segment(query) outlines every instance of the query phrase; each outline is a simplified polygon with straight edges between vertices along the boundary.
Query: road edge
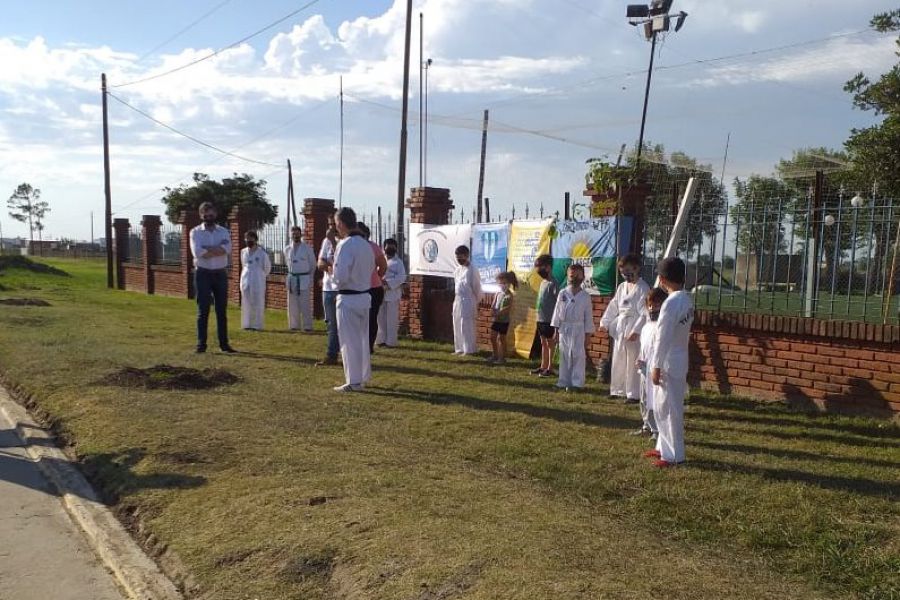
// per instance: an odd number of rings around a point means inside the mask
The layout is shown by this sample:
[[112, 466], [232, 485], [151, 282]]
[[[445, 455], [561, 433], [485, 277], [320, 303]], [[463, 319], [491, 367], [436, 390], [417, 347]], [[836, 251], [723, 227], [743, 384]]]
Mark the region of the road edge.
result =
[[[24, 407], [17, 403], [5, 387], [0, 383], [0, 412], [13, 423], [16, 433], [23, 442], [27, 453], [54, 486], [69, 517], [84, 533], [93, 550], [129, 597], [135, 600], [182, 600], [182, 596], [172, 581], [164, 575], [158, 566], [140, 547], [108, 507], [101, 502], [97, 494], [74, 464], [56, 444], [56, 439], [35, 421]], [[45, 444], [29, 443], [29, 440], [42, 440]]]

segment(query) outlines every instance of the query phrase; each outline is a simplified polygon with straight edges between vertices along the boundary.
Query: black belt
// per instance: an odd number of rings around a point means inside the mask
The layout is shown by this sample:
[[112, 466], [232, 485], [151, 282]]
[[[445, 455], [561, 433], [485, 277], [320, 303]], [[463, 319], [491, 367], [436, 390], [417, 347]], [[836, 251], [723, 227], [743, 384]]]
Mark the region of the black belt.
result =
[[211, 273], [225, 273], [227, 272], [227, 268], [215, 269], [211, 269], [200, 267], [196, 267], [196, 270]]
[[368, 294], [369, 290], [360, 291], [354, 290], [338, 290], [337, 294], [342, 295], [355, 295]]

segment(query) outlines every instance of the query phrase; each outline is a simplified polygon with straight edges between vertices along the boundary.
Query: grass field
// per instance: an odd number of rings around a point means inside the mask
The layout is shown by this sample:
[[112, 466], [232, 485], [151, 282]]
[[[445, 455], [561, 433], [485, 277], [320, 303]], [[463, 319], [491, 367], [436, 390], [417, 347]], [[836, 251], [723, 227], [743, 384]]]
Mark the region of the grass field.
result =
[[[779, 405], [705, 395], [693, 395], [687, 410], [688, 465], [665, 471], [653, 470], [640, 456], [648, 441], [626, 435], [638, 425], [637, 408], [608, 401], [597, 383], [585, 394], [558, 394], [551, 381], [529, 378], [522, 360], [492, 369], [480, 360], [455, 358], [446, 345], [405, 341], [400, 349], [375, 355], [372, 388], [363, 394], [337, 395], [330, 390], [343, 379], [339, 370], [312, 367], [326, 343], [322, 332], [309, 336], [286, 334], [283, 315], [270, 312], [267, 332], [233, 334], [240, 355], [194, 355], [194, 305], [188, 301], [107, 290], [101, 263], [54, 261], [74, 278], [12, 271], [0, 272], [0, 298], [42, 298], [50, 307], [0, 305], [0, 371], [51, 414], [95, 482], [109, 494], [122, 514], [138, 511], [144, 530], [177, 554], [207, 598], [218, 600], [364, 598], [407, 600], [613, 598], [855, 598], [900, 598], [900, 428], [885, 421], [797, 413]], [[157, 391], [111, 387], [99, 381], [122, 367], [163, 365], [227, 369], [241, 378], [237, 384], [206, 391]]]
[[[801, 291], [797, 291], [789, 293], [784, 291], [760, 291], [753, 289], [746, 291], [723, 289], [721, 295], [715, 285], [712, 290], [697, 292], [694, 296], [696, 306], [703, 309], [780, 315], [787, 316], [804, 316], [805, 300]], [[887, 317], [885, 321], [884, 300], [880, 295], [871, 295], [835, 293], [820, 291], [812, 316], [822, 319], [834, 319], [877, 323], [900, 324], [900, 294], [894, 294], [887, 309]]]

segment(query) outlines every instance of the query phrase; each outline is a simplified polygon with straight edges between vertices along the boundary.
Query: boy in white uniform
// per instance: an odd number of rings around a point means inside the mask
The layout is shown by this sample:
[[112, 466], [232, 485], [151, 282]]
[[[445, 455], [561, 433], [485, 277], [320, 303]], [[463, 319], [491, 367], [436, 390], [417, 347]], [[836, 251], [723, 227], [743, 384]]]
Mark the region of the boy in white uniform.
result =
[[470, 252], [468, 246], [458, 246], [455, 252], [457, 261], [459, 265], [454, 272], [455, 288], [455, 295], [452, 311], [454, 338], [455, 354], [470, 355], [477, 353], [476, 332], [477, 311], [482, 292], [479, 271], [470, 264]]
[[677, 465], [685, 461], [684, 438], [684, 401], [687, 390], [686, 378], [689, 365], [689, 340], [694, 311], [691, 296], [683, 290], [685, 275], [685, 264], [680, 258], [668, 258], [659, 262], [658, 271], [660, 285], [670, 293], [662, 306], [657, 326], [657, 339], [656, 350], [650, 363], [652, 382], [657, 386], [654, 392], [654, 412], [659, 431], [656, 449], [648, 452], [644, 455], [655, 459], [654, 466], [661, 468]]
[[551, 323], [556, 329], [555, 340], [558, 344], [560, 361], [557, 387], [564, 388], [568, 391], [572, 388], [583, 388], [585, 383], [585, 362], [591, 334], [595, 331], [591, 297], [582, 287], [585, 276], [583, 267], [578, 264], [572, 264], [567, 269], [568, 286], [559, 293]]
[[245, 235], [246, 247], [241, 250], [240, 259], [242, 268], [240, 278], [242, 328], [246, 330], [262, 331], [265, 311], [266, 280], [271, 270], [271, 261], [266, 250], [258, 246], [258, 233], [249, 230]]
[[640, 396], [640, 375], [635, 367], [640, 346], [640, 332], [646, 320], [645, 296], [649, 291], [649, 285], [640, 278], [641, 258], [635, 254], [629, 254], [618, 260], [619, 271], [624, 280], [618, 287], [601, 320], [600, 327], [606, 329], [614, 341], [610, 385], [610, 396], [624, 398], [626, 403], [638, 403]]
[[302, 240], [302, 232], [300, 226], [292, 226], [291, 231], [292, 242], [284, 248], [283, 253], [288, 272], [286, 280], [288, 324], [290, 330], [298, 330], [302, 327], [305, 332], [311, 332], [313, 328], [313, 320], [311, 288], [316, 267], [316, 257], [312, 248]]
[[655, 419], [653, 404], [654, 392], [655, 387], [650, 379], [649, 366], [652, 362], [656, 344], [657, 322], [662, 304], [666, 300], [667, 294], [664, 289], [658, 287], [650, 290], [646, 297], [646, 302], [648, 310], [648, 319], [641, 331], [640, 338], [640, 350], [637, 362], [637, 366], [641, 376], [641, 385], [640, 408], [642, 420], [642, 427], [631, 435], [639, 435], [650, 434], [652, 440], [656, 441], [658, 434], [658, 429]]
[[399, 324], [399, 312], [403, 286], [406, 280], [406, 273], [404, 264], [397, 256], [397, 242], [393, 239], [386, 239], [383, 244], [385, 254], [387, 258], [387, 269], [382, 279], [385, 290], [384, 299], [378, 313], [378, 331], [375, 342], [381, 347], [397, 347], [397, 335]]

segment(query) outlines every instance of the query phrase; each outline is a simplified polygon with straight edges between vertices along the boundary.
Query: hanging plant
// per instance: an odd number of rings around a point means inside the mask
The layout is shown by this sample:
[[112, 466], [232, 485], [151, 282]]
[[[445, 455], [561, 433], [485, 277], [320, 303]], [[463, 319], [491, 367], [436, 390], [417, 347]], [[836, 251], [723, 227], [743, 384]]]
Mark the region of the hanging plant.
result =
[[586, 187], [597, 195], [618, 196], [621, 190], [632, 185], [636, 177], [636, 170], [630, 166], [623, 166], [609, 162], [603, 158], [592, 158], [587, 160]]

